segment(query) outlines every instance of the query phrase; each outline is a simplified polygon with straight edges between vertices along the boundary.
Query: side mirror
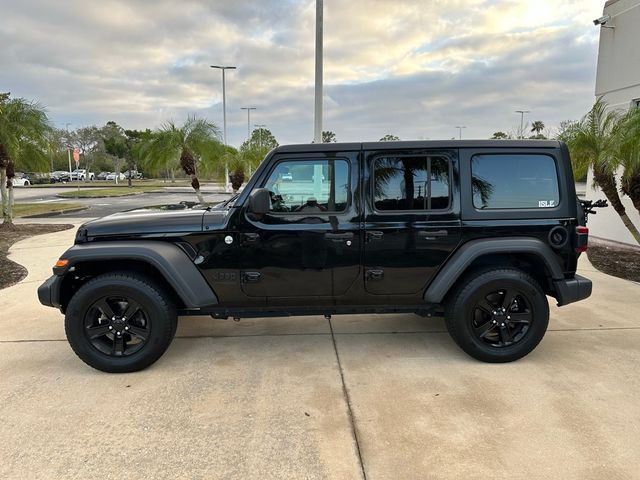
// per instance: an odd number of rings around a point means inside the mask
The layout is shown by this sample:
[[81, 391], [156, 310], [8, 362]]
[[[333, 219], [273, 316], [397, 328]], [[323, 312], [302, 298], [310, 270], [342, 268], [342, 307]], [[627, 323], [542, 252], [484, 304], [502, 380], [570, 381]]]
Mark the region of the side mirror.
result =
[[254, 214], [258, 216], [263, 216], [267, 214], [270, 210], [271, 206], [271, 200], [269, 191], [265, 188], [257, 188], [252, 191], [249, 197], [249, 201], [248, 208], [249, 212]]

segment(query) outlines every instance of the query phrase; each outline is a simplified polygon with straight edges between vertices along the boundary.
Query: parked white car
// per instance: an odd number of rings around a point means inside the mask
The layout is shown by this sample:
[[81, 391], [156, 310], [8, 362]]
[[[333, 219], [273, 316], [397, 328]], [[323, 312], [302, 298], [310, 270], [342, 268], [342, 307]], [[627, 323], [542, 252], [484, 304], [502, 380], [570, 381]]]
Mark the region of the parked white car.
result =
[[[75, 169], [71, 174], [71, 178], [72, 182], [73, 180], [77, 181], [78, 180], [83, 181], [87, 179], [87, 173], [86, 169]], [[88, 180], [92, 181], [95, 179], [95, 175], [93, 172], [89, 172], [88, 176]]]
[[115, 181], [117, 177], [118, 180], [124, 180], [125, 178], [124, 174], [122, 173], [116, 174], [118, 173], [112, 172], [111, 172], [106, 176], [106, 180], [109, 181]]
[[19, 177], [17, 176], [12, 179], [13, 186], [18, 187], [24, 187], [32, 185], [28, 177]]

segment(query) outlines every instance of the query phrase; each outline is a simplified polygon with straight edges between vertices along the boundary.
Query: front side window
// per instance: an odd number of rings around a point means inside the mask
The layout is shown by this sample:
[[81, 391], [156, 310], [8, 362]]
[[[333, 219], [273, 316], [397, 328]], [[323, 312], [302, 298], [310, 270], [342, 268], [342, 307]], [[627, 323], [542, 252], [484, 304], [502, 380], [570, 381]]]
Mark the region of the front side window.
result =
[[349, 166], [347, 161], [339, 159], [324, 159], [312, 160], [294, 159], [279, 162], [271, 173], [265, 185], [271, 195], [271, 211], [275, 213], [305, 213], [340, 212], [345, 211], [348, 205], [349, 193]]
[[449, 207], [450, 192], [449, 187], [449, 160], [443, 157], [419, 156], [400, 156], [396, 157], [380, 157], [375, 159], [373, 165], [373, 186], [374, 208], [379, 211], [443, 210]]
[[473, 156], [471, 164], [472, 174], [473, 204], [476, 209], [504, 209], [553, 208], [557, 206], [560, 200], [555, 160], [548, 155], [536, 154], [482, 154]]

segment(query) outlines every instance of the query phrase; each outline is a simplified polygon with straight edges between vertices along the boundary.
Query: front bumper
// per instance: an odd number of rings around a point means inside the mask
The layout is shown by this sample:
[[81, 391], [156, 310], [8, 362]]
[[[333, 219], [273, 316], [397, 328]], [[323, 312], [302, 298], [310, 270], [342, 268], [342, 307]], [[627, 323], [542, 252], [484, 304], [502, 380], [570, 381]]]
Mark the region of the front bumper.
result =
[[60, 289], [63, 277], [57, 275], [53, 275], [42, 284], [38, 289], [38, 297], [41, 304], [57, 308], [61, 307], [60, 298]]
[[558, 301], [557, 305], [562, 306], [588, 298], [592, 292], [592, 281], [579, 275], [575, 275], [572, 279], [559, 280], [554, 282]]

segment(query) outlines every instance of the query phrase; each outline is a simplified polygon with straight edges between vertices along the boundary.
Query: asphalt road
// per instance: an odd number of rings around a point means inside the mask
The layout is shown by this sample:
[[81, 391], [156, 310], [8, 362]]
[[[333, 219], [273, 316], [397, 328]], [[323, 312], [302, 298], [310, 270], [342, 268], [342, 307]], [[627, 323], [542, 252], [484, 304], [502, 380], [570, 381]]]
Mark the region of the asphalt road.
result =
[[[27, 188], [16, 188], [14, 192], [16, 202], [23, 203], [49, 203], [68, 202], [77, 203], [88, 206], [87, 210], [56, 215], [56, 218], [92, 218], [101, 217], [123, 211], [155, 205], [174, 204], [183, 201], [197, 201], [194, 191], [188, 187], [166, 187], [162, 193], [149, 193], [120, 197], [92, 198], [58, 198], [57, 194], [69, 191], [74, 191], [75, 187], [29, 187]], [[222, 193], [217, 186], [205, 187], [203, 191], [206, 202], [218, 202], [226, 200], [232, 194]]]

